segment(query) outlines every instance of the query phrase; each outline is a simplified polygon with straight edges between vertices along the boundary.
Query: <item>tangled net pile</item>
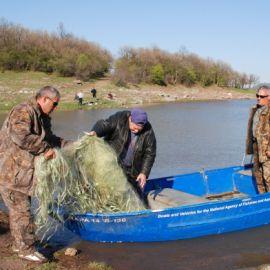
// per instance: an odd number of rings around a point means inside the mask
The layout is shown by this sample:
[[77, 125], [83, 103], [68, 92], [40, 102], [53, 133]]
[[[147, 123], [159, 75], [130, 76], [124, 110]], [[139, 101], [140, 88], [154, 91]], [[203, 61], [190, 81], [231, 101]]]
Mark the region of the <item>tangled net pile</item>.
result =
[[46, 161], [43, 156], [37, 160], [35, 166], [35, 173], [37, 180], [35, 195], [40, 203], [36, 213], [36, 224], [39, 228], [45, 225], [48, 220], [48, 216], [51, 210], [61, 219], [62, 217], [58, 214], [60, 209], [65, 209], [69, 214], [90, 212], [95, 213], [105, 213], [123, 211], [133, 211], [145, 209], [144, 205], [127, 180], [122, 170], [118, 164], [116, 155], [109, 145], [101, 139], [94, 136], [83, 136], [82, 138], [68, 146], [56, 152], [56, 158]]

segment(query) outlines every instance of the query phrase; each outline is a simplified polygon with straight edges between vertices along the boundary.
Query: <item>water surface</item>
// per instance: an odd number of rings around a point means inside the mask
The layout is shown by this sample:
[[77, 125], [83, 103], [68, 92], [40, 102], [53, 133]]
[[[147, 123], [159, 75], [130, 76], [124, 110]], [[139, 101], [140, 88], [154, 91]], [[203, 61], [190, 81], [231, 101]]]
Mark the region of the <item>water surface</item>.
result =
[[[151, 177], [156, 177], [194, 171], [203, 168], [212, 168], [236, 165], [241, 163], [244, 151], [246, 128], [249, 108], [254, 101], [218, 101], [213, 102], [177, 103], [145, 107], [157, 138], [157, 157], [152, 172]], [[101, 110], [66, 112], [59, 112], [54, 115], [54, 127], [55, 133], [70, 139], [75, 139], [84, 131], [88, 131], [98, 119], [105, 118], [118, 110], [113, 109], [108, 110]]]

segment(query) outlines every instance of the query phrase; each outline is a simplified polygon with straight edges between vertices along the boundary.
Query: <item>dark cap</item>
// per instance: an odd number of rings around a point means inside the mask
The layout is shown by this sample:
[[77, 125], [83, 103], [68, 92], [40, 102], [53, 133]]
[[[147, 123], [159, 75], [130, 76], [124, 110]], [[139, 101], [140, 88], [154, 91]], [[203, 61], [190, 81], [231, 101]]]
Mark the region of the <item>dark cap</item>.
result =
[[131, 121], [136, 124], [143, 125], [145, 125], [148, 121], [147, 113], [143, 110], [139, 108], [136, 108], [131, 110]]

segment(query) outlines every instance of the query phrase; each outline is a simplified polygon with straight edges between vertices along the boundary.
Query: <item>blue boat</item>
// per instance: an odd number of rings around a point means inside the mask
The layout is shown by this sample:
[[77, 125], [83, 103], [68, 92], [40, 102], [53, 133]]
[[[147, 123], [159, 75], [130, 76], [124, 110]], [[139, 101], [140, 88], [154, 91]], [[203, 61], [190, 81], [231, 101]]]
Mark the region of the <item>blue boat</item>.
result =
[[270, 223], [270, 193], [258, 194], [255, 181], [252, 175], [250, 166], [238, 166], [234, 167], [197, 172], [190, 174], [179, 175], [148, 180], [145, 190], [145, 193], [148, 197], [151, 209], [135, 212], [127, 213], [93, 214], [89, 213], [76, 215], [66, 221], [65, 225], [72, 231], [80, 235], [82, 239], [101, 242], [140, 242], [163, 241], [192, 238], [246, 229], [259, 226]]

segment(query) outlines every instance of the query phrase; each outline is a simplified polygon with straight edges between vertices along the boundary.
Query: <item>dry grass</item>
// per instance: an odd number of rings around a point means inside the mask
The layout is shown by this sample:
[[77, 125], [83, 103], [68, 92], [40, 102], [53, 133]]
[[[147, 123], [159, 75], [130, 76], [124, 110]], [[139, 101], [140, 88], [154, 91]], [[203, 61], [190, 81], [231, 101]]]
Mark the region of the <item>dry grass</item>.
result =
[[[254, 91], [244, 90], [239, 90], [223, 88], [213, 86], [208, 88], [204, 88], [200, 86], [196, 86], [188, 88], [181, 85], [164, 87], [155, 85], [129, 85], [128, 88], [114, 86], [109, 77], [80, 84], [77, 83], [74, 77], [60, 77], [55, 74], [50, 75], [40, 72], [19, 72], [7, 71], [0, 74], [0, 110], [5, 111], [9, 110], [12, 106], [33, 96], [38, 89], [46, 85], [52, 85], [60, 90], [62, 97], [59, 110], [73, 110], [78, 108], [78, 104], [74, 99], [75, 94], [80, 91], [84, 93], [84, 101], [87, 104], [83, 106], [84, 109], [116, 107], [126, 107], [139, 106], [143, 104], [197, 100], [233, 99], [250, 98], [254, 98]], [[90, 90], [96, 87], [98, 100], [93, 100]], [[110, 91], [114, 97], [111, 101], [107, 96]], [[87, 105], [90, 102], [94, 103]]]
[[89, 270], [115, 270], [112, 267], [103, 262], [98, 262], [94, 261], [90, 263], [89, 262], [88, 268], [89, 266]]

